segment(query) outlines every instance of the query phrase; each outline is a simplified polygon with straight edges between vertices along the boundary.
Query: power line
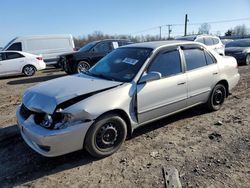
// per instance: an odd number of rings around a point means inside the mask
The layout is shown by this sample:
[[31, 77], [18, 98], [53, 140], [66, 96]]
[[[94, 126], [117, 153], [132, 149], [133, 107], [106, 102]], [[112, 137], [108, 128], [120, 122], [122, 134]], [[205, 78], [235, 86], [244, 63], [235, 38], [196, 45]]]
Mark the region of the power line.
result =
[[[193, 25], [200, 25], [204, 23], [212, 24], [225, 23], [232, 22], [241, 21], [245, 21], [250, 20], [250, 18], [238, 18], [240, 19], [235, 19], [223, 20], [217, 21], [199, 22], [189, 23], [188, 25], [192, 26]], [[139, 33], [147, 32], [147, 31], [159, 29], [160, 27], [164, 27], [167, 26], [168, 28], [168, 25], [175, 26], [183, 26], [186, 24], [177, 23], [173, 23], [171, 24], [166, 24], [158, 26], [153, 27], [143, 30], [137, 32], [131, 33], [131, 35]]]

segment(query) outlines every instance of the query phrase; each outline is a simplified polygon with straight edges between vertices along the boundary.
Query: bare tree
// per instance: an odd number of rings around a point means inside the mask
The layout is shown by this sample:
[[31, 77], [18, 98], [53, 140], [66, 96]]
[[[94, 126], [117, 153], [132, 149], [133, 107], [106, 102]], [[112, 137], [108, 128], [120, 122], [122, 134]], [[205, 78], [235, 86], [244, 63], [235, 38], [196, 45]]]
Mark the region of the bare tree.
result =
[[209, 34], [211, 27], [211, 25], [207, 23], [205, 23], [201, 24], [201, 26], [199, 28], [199, 29], [198, 33], [201, 34]]
[[247, 28], [244, 24], [242, 25], [238, 25], [234, 27], [233, 31], [234, 35], [247, 35], [248, 33]]

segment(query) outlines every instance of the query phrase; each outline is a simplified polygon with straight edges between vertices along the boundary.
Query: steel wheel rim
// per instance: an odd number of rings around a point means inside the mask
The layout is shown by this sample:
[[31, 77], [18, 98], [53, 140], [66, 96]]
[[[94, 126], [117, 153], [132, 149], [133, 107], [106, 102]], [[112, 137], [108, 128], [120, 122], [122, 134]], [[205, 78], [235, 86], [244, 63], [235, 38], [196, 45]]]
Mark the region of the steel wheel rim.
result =
[[224, 101], [224, 94], [221, 88], [217, 88], [219, 89], [215, 90], [213, 97], [213, 104], [216, 106], [221, 105]]
[[78, 71], [79, 73], [83, 73], [87, 71], [89, 69], [89, 65], [86, 63], [79, 63], [78, 67]]
[[98, 131], [96, 137], [96, 144], [98, 148], [102, 150], [105, 149], [111, 148], [116, 146], [119, 139], [118, 137], [119, 137], [117, 125], [114, 123], [109, 122], [109, 123], [104, 124]]
[[33, 75], [35, 70], [34, 67], [30, 66], [28, 66], [24, 68], [24, 73], [29, 76]]

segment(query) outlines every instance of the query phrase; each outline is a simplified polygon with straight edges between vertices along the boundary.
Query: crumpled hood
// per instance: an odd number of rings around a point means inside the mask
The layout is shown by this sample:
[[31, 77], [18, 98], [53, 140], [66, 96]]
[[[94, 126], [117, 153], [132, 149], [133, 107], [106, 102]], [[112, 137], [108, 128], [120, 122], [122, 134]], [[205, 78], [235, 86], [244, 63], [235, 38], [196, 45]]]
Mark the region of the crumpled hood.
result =
[[123, 83], [119, 82], [111, 81], [93, 77], [83, 74], [77, 74], [75, 75], [62, 77], [39, 84], [26, 90], [23, 97], [23, 104], [31, 110], [38, 112], [44, 112], [52, 114], [56, 108], [57, 105], [74, 98], [79, 96], [93, 92], [98, 92], [98, 91], [114, 87]]

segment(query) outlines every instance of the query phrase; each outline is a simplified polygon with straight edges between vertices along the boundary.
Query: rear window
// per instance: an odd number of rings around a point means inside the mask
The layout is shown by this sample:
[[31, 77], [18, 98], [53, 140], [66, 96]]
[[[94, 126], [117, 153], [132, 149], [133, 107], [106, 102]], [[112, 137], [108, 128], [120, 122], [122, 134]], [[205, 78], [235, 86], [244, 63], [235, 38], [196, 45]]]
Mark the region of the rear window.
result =
[[213, 43], [215, 44], [219, 44], [219, 39], [215, 38], [213, 38]]
[[213, 39], [209, 37], [205, 37], [204, 40], [204, 44], [208, 46], [214, 45]]
[[16, 42], [18, 43], [14, 43], [5, 51], [22, 51], [22, 47], [21, 42]]

